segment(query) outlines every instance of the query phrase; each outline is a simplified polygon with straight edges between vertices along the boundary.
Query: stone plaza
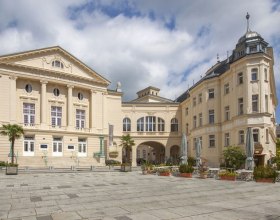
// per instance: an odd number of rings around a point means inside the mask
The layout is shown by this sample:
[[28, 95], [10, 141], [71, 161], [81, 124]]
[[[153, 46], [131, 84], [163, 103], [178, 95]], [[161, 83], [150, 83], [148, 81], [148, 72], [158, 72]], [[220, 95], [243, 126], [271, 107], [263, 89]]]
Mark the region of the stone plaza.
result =
[[234, 182], [209, 179], [171, 177], [162, 177], [154, 175], [142, 175], [140, 171], [136, 171], [125, 173], [114, 170], [104, 170], [99, 171], [85, 172], [30, 172], [26, 171], [14, 176], [10, 176], [0, 173], [0, 218], [12, 220], [56, 220], [60, 219], [67, 220], [85, 219], [124, 220], [190, 219], [280, 219], [280, 190], [279, 183], [274, 184], [239, 181]]

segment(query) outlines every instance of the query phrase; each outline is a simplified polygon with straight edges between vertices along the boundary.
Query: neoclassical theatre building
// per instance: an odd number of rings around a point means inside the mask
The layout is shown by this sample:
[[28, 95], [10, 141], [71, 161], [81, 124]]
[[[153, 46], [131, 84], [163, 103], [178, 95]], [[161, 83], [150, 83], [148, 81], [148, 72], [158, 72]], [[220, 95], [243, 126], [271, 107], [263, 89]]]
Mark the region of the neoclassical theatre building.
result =
[[[186, 134], [188, 142], [188, 155], [195, 156], [194, 145], [199, 140], [202, 146], [202, 158], [211, 166], [218, 166], [223, 160], [222, 154], [223, 150], [232, 145], [245, 147], [247, 127], [252, 127], [255, 144], [255, 159], [257, 164], [265, 164], [275, 153], [276, 131], [275, 120], [275, 109], [277, 105], [277, 101], [273, 67], [273, 50], [259, 34], [248, 29], [244, 36], [239, 39], [233, 52], [226, 60], [220, 61], [210, 68], [198, 82], [182, 94], [175, 100], [170, 100], [160, 96], [160, 89], [151, 86], [137, 92], [137, 99], [127, 102], [122, 101], [122, 93], [119, 86], [114, 90], [108, 89], [110, 82], [59, 46], [0, 56], [0, 125], [11, 123], [22, 125], [24, 129], [24, 136], [15, 142], [15, 155], [20, 166], [35, 166], [39, 167], [48, 166], [59, 167], [104, 165], [105, 159], [122, 160], [123, 152], [119, 142], [122, 135], [130, 134], [135, 142], [131, 155], [132, 165], [136, 166], [138, 158], [159, 163], [171, 158], [173, 160], [179, 158], [182, 133]], [[10, 144], [7, 137], [0, 136], [0, 161], [7, 161], [10, 153]]]

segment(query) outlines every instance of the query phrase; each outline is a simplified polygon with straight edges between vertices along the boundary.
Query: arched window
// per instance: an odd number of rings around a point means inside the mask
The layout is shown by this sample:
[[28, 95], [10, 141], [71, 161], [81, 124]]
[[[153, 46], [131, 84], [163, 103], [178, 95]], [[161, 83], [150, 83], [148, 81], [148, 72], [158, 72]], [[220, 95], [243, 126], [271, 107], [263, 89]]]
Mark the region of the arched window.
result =
[[140, 118], [137, 120], [137, 131], [141, 131], [140, 132], [144, 131], [144, 117]]
[[125, 132], [131, 131], [131, 120], [130, 119], [126, 117], [126, 118], [123, 119], [123, 131], [127, 131]]
[[171, 119], [171, 132], [177, 132], [178, 130], [178, 120], [176, 118], [172, 118], [174, 119]]
[[54, 60], [53, 62], [52, 60], [52, 65], [53, 67], [64, 68], [64, 66], [62, 62], [58, 60]]
[[158, 131], [162, 132], [165, 131], [165, 122], [162, 118], [158, 118]]

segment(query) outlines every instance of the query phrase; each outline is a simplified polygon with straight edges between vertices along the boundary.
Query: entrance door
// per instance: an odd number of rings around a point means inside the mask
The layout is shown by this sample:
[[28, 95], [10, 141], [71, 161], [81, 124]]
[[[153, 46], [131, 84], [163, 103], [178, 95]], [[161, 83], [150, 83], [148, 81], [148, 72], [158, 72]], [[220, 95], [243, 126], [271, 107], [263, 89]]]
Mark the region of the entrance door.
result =
[[24, 147], [23, 156], [34, 156], [34, 145], [35, 147], [34, 137], [24, 137]]
[[78, 156], [81, 157], [86, 157], [87, 155], [87, 146], [86, 139], [79, 139], [78, 142]]
[[254, 158], [255, 166], [264, 166], [264, 155], [254, 155]]
[[55, 156], [60, 156], [64, 155], [62, 153], [63, 144], [62, 146], [62, 138], [54, 138], [53, 141], [53, 151], [52, 155]]

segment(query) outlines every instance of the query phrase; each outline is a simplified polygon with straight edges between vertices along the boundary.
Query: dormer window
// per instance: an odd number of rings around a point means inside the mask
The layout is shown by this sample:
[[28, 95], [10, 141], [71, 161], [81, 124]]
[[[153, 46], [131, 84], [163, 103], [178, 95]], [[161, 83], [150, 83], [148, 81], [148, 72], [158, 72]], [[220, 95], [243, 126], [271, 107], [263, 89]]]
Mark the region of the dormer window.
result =
[[256, 45], [254, 46], [250, 46], [249, 49], [250, 53], [258, 52], [257, 51], [257, 46]]
[[52, 60], [52, 66], [55, 67], [62, 68], [63, 70], [64, 66], [62, 62], [58, 60], [54, 60], [53, 62]]

